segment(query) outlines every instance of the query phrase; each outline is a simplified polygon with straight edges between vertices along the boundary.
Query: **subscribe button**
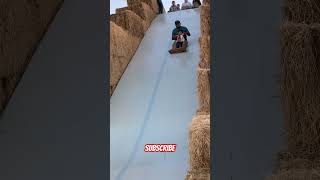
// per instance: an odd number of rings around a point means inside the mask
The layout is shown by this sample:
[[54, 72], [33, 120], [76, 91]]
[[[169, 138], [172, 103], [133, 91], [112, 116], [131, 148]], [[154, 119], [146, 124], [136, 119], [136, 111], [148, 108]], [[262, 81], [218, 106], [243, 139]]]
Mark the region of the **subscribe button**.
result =
[[144, 152], [176, 152], [176, 149], [177, 145], [175, 144], [145, 144], [144, 148]]

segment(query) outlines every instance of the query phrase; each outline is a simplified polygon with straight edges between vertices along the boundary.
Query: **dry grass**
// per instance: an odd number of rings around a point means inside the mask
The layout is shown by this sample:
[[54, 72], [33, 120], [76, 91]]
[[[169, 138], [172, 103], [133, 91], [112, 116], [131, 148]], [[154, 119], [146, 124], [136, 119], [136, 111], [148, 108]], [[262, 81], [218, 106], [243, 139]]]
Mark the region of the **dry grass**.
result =
[[199, 103], [198, 112], [205, 112], [209, 113], [210, 111], [210, 69], [201, 69], [199, 68], [197, 72], [198, 78], [197, 88], [198, 94], [198, 99]]
[[200, 57], [199, 68], [208, 69], [210, 69], [210, 57], [211, 59], [210, 54], [210, 36], [203, 36], [199, 38], [200, 50]]
[[111, 96], [117, 84], [125, 70], [127, 66], [137, 49], [141, 40], [141, 39], [132, 35], [127, 31], [124, 30], [113, 22], [110, 22], [110, 94]]
[[210, 169], [210, 115], [198, 115], [193, 118], [191, 125], [189, 129], [189, 162], [190, 172], [196, 172], [200, 170], [206, 169]]
[[124, 10], [126, 11], [123, 11], [118, 14], [114, 14], [110, 16], [110, 20], [115, 23], [119, 26], [128, 31], [133, 35], [138, 37], [141, 38], [144, 36], [144, 32], [145, 32], [143, 21], [138, 15], [133, 12], [129, 10]]
[[285, 0], [284, 2], [285, 6], [284, 9], [285, 9], [284, 13], [285, 17], [286, 20], [298, 23], [305, 23], [309, 24], [316, 23], [320, 23], [320, 1], [318, 0]]
[[320, 25], [312, 25], [287, 23], [282, 26], [281, 31], [282, 56], [281, 61], [281, 87], [283, 102], [286, 128], [288, 135], [288, 150], [295, 158], [312, 159], [320, 156], [320, 80], [319, 82], [320, 74]]
[[63, 0], [55, 0], [39, 1], [31, 0], [27, 1], [11, 0], [1, 0], [0, 7], [0, 82], [2, 85], [0, 93], [0, 105], [1, 103], [0, 112], [11, 96], [12, 93], [30, 61], [32, 56], [36, 49], [40, 41], [59, 8]]
[[200, 5], [200, 10], [201, 26], [201, 35], [204, 36], [210, 36], [211, 30], [211, 25], [210, 10], [210, 6], [208, 5], [202, 5], [201, 7]]

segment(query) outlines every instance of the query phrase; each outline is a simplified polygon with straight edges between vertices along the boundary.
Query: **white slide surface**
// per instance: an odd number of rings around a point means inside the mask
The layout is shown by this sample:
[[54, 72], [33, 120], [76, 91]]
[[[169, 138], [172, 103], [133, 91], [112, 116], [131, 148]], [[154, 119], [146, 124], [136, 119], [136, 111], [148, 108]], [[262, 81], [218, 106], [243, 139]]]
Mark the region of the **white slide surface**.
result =
[[[180, 180], [185, 178], [188, 168], [188, 129], [191, 122], [192, 118], [196, 113], [197, 105], [197, 83], [196, 72], [199, 61], [200, 14], [199, 8], [177, 12], [158, 15], [153, 21], [134, 56], [123, 75], [110, 101], [110, 170], [111, 180], [140, 180], [144, 179], [153, 180]], [[188, 37], [189, 45], [186, 53], [174, 54], [169, 54], [168, 51], [172, 46], [171, 35], [174, 25], [175, 20], [180, 20], [183, 26], [187, 27], [192, 35]], [[148, 153], [144, 152], [144, 144], [177, 144], [177, 151], [173, 153]]]

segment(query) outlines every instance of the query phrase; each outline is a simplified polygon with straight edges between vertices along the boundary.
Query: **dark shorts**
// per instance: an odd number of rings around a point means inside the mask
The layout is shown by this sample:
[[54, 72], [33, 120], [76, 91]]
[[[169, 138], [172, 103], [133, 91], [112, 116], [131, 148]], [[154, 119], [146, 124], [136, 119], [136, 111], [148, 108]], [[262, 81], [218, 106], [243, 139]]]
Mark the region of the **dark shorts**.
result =
[[183, 44], [183, 42], [176, 42], [176, 48], [181, 48]]

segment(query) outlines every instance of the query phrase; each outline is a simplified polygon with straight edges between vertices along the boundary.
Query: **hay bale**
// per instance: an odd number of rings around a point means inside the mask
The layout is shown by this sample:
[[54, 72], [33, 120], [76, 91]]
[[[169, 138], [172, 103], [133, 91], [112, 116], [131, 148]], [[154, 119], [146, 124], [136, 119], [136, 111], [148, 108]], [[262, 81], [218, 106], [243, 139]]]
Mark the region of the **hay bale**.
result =
[[115, 23], [119, 26], [128, 31], [133, 35], [138, 37], [141, 38], [144, 36], [144, 31], [145, 33], [144, 27], [143, 20], [137, 15], [133, 12], [129, 10], [124, 10], [124, 11], [118, 14], [114, 14], [110, 16], [110, 21], [114, 22]]
[[125, 70], [131, 59], [135, 53], [138, 47], [141, 40], [142, 39], [132, 35], [128, 32], [124, 30], [113, 22], [110, 22], [110, 95], [112, 94], [117, 84]]
[[157, 0], [141, 0], [141, 2], [143, 2], [147, 4], [147, 6], [148, 4], [150, 8], [156, 13], [160, 12], [159, 11], [159, 9], [158, 5]]
[[199, 105], [198, 112], [205, 112], [209, 113], [210, 111], [210, 69], [203, 69], [199, 68], [197, 71], [198, 79], [197, 88]]
[[208, 69], [210, 69], [210, 57], [211, 59], [210, 54], [210, 36], [202, 36], [199, 38], [200, 50], [200, 57], [199, 68]]
[[189, 129], [189, 162], [190, 172], [197, 172], [204, 169], [210, 169], [210, 115], [198, 115], [193, 118], [191, 125]]
[[313, 25], [286, 23], [281, 28], [281, 90], [284, 109], [285, 123], [288, 139], [288, 152], [292, 153], [295, 158], [312, 159], [320, 156], [320, 74], [320, 24]]
[[200, 10], [201, 26], [201, 35], [204, 36], [210, 36], [211, 30], [211, 25], [210, 10], [210, 6], [208, 5], [202, 5], [201, 7], [200, 5]]
[[132, 10], [128, 7], [125, 7], [121, 8], [117, 8], [115, 14], [119, 14], [122, 13], [127, 10]]
[[188, 171], [187, 175], [185, 179], [186, 180], [210, 180], [210, 169], [206, 168], [205, 169], [201, 169], [196, 171]]
[[156, 17], [156, 12], [153, 11], [150, 7], [150, 6], [145, 3], [141, 3], [140, 1], [133, 1], [135, 2], [131, 2], [128, 7], [124, 8], [120, 8], [116, 10], [117, 13], [115, 14], [119, 14], [122, 13], [127, 10], [130, 10], [139, 16], [143, 21], [144, 31], [146, 31], [155, 17]]
[[316, 23], [320, 23], [320, 1], [318, 0], [285, 0], [284, 3], [284, 15], [286, 20], [298, 23], [305, 23], [309, 24]]

